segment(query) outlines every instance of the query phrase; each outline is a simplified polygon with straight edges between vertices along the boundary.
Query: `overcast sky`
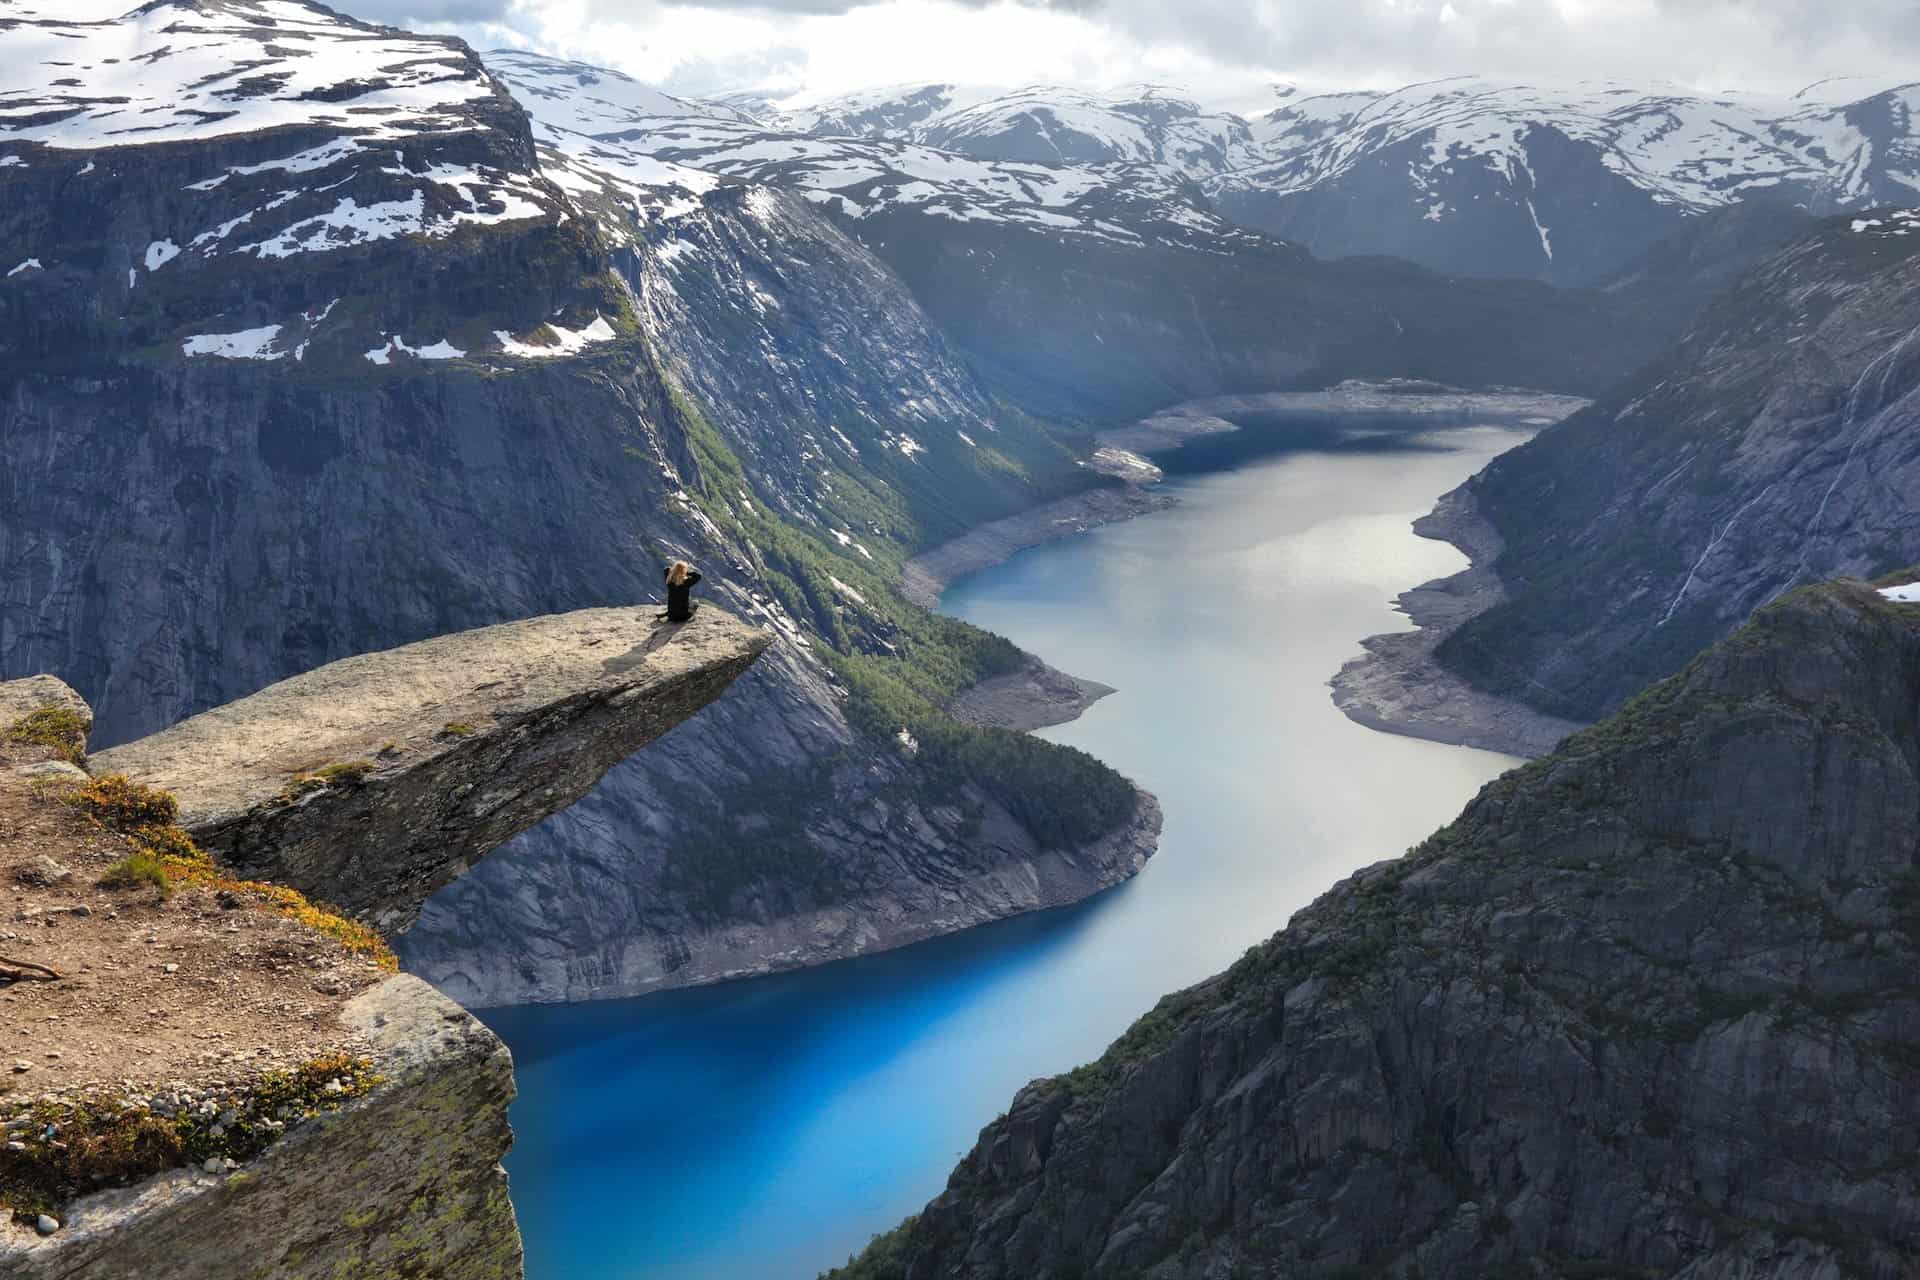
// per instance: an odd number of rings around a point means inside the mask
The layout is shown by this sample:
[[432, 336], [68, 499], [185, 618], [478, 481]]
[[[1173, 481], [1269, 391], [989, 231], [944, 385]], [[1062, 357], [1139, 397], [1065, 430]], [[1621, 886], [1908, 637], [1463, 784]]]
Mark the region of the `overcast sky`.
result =
[[1469, 71], [1547, 82], [1588, 78], [1656, 79], [1702, 89], [1779, 91], [1832, 75], [1920, 78], [1920, 0], [1294, 0], [331, 0], [337, 6], [364, 18], [460, 34], [479, 47], [514, 46], [610, 65], [678, 93], [769, 87], [831, 92], [924, 79], [1008, 85], [1045, 81], [1097, 86], [1152, 80], [1185, 85], [1209, 102], [1251, 109], [1276, 80], [1308, 88], [1387, 87]]

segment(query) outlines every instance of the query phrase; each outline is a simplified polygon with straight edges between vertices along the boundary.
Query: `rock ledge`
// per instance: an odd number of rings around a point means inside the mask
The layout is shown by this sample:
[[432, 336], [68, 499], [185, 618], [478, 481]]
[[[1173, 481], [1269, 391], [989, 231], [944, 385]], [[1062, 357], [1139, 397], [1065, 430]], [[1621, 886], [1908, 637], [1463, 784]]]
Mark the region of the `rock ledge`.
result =
[[90, 759], [95, 774], [120, 773], [173, 792], [181, 804], [182, 822], [209, 851], [252, 877], [287, 884], [392, 931], [406, 928], [430, 894], [503, 842], [582, 797], [609, 769], [716, 698], [767, 646], [770, 636], [708, 605], [683, 626], [661, 622], [653, 606], [585, 610], [467, 631], [329, 664]]

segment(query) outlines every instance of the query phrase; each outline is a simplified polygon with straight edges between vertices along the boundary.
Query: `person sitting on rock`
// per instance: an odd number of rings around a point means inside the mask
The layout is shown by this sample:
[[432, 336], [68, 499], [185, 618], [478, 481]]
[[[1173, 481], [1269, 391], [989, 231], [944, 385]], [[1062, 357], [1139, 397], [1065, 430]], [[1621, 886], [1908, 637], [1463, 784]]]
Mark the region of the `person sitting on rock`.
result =
[[692, 569], [686, 561], [680, 559], [667, 568], [665, 576], [668, 598], [666, 621], [680, 623], [690, 620], [695, 608], [691, 601], [691, 588], [701, 580], [701, 575]]

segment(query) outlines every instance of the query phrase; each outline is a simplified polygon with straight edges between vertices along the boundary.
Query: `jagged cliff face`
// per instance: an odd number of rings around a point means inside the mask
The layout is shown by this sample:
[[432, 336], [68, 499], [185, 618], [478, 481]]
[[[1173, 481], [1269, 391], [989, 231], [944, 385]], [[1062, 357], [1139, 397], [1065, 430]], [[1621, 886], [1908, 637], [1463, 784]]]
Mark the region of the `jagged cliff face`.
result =
[[224, 1174], [184, 1168], [130, 1187], [89, 1195], [63, 1208], [61, 1231], [44, 1240], [22, 1233], [0, 1241], [0, 1274], [25, 1280], [81, 1280], [86, 1277], [136, 1275], [157, 1280], [200, 1280], [204, 1277], [390, 1280], [430, 1275], [441, 1280], [520, 1280], [524, 1272], [522, 1247], [501, 1161], [512, 1142], [507, 1110], [515, 1094], [512, 1059], [504, 1046], [484, 1025], [414, 977], [390, 978], [350, 1002], [341, 1018], [346, 1031], [361, 1037], [381, 1082], [366, 1096], [302, 1124], [241, 1171]]
[[1879, 575], [1920, 558], [1920, 402], [1920, 217], [1894, 212], [1829, 221], [1753, 268], [1720, 297], [1681, 344], [1621, 388], [1489, 466], [1465, 491], [1507, 543], [1495, 566], [1512, 599], [1463, 627], [1439, 649], [1440, 659], [1478, 684], [1560, 715], [1589, 720], [1680, 665], [1782, 591], [1839, 574]]
[[1357, 873], [1217, 979], [1165, 999], [1095, 1064], [1023, 1090], [916, 1221], [876, 1245], [851, 1275], [913, 1277], [1476, 1276], [1611, 1273], [1696, 1277], [1906, 1276], [1919, 1243], [1920, 997], [1913, 902], [1920, 829], [1920, 609], [1846, 582], [1793, 593], [1623, 713], [1487, 787], [1457, 820], [1407, 856]]

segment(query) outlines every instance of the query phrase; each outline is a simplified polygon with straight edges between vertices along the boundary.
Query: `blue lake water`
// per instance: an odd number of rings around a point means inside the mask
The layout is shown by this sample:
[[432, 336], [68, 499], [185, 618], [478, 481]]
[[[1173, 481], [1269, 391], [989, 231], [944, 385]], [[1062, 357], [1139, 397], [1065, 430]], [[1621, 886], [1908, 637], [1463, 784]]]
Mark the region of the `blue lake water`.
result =
[[1498, 755], [1368, 732], [1333, 708], [1325, 683], [1367, 635], [1407, 626], [1389, 603], [1398, 590], [1465, 564], [1453, 548], [1413, 537], [1408, 522], [1521, 434], [1482, 426], [1411, 437], [1275, 437], [1227, 451], [1219, 469], [1171, 476], [1179, 507], [1024, 553], [949, 590], [945, 609], [1008, 636], [1062, 668], [1118, 688], [1080, 720], [1044, 734], [1095, 753], [1160, 796], [1167, 818], [1160, 852], [1136, 880], [1091, 902], [875, 957], [780, 977], [628, 1001], [488, 1011], [484, 1016], [513, 1049], [521, 1091], [509, 1170], [533, 1280], [806, 1280], [921, 1206], [1021, 1084], [1090, 1059], [1162, 994], [1216, 972], [1352, 869], [1395, 855], [1453, 816], [1478, 787], [1513, 762]]

